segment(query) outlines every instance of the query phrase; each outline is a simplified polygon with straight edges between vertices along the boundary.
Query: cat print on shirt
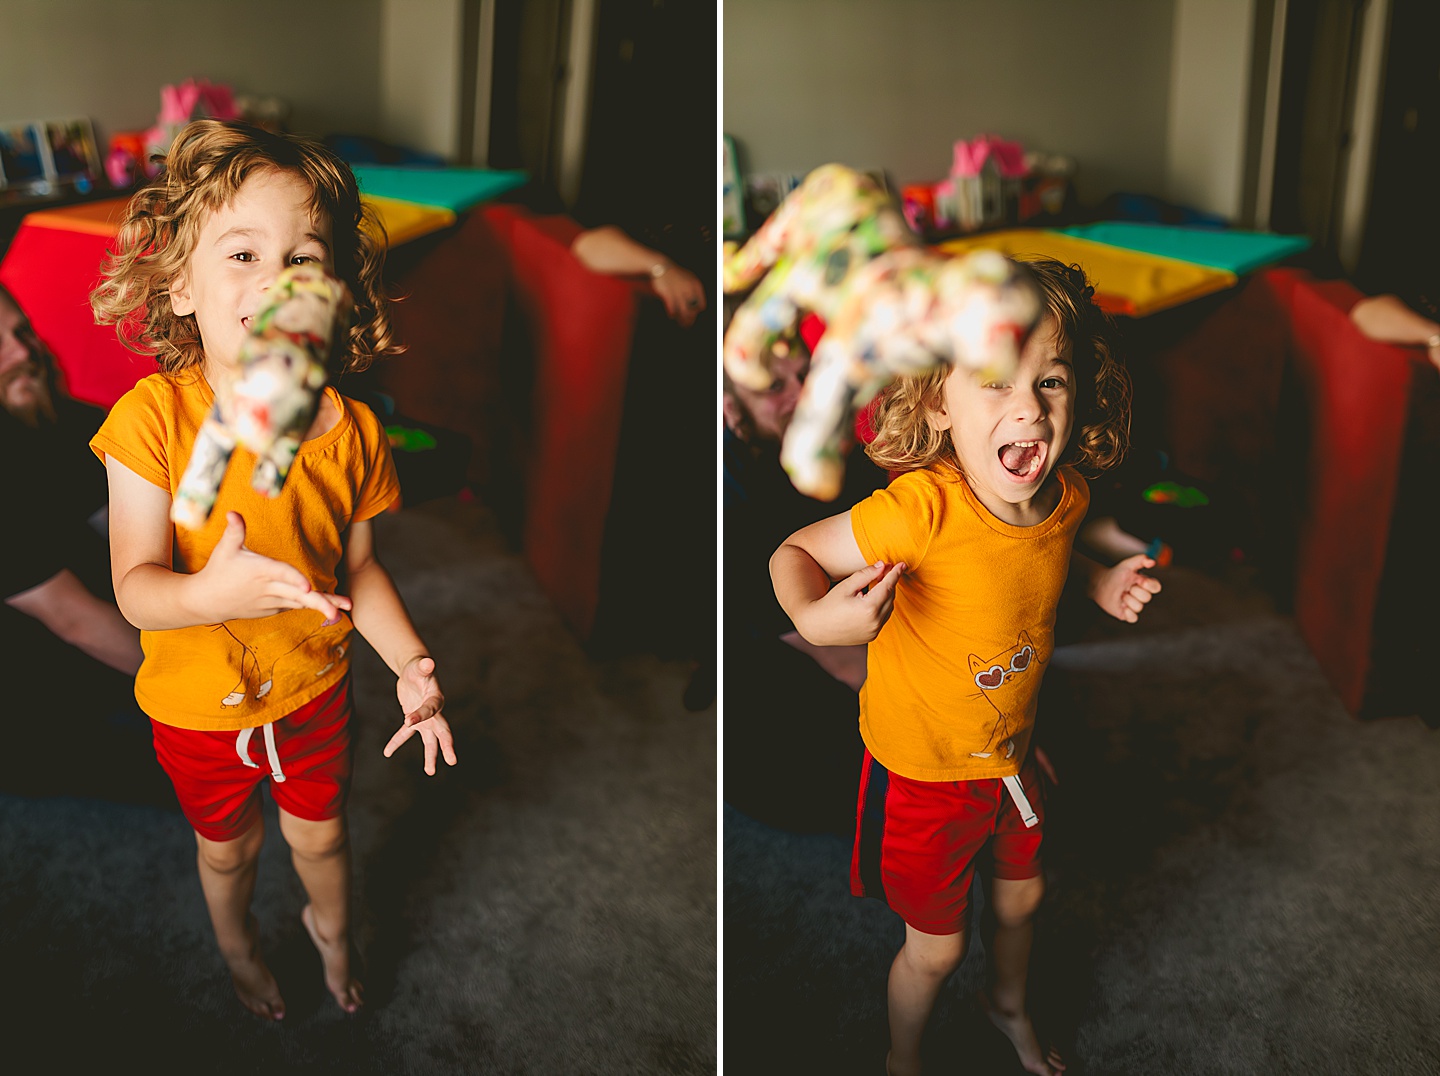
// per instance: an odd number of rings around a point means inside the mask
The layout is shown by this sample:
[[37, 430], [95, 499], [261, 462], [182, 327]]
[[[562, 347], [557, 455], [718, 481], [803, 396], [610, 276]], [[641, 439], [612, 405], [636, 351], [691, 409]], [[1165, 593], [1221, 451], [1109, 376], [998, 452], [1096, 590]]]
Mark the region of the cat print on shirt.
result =
[[989, 758], [999, 751], [1005, 759], [1012, 758], [1016, 748], [1011, 735], [1020, 715], [1013, 713], [1015, 706], [1033, 696], [1029, 682], [1040, 660], [1027, 632], [1021, 631], [1014, 646], [987, 660], [970, 654], [969, 663], [974, 682], [980, 690], [979, 694], [997, 713], [984, 751], [971, 752], [972, 757]]
[[[301, 647], [315, 632], [294, 644], [291, 649], [271, 660], [267, 669], [262, 668], [261, 654], [253, 647], [240, 640], [225, 624], [218, 625], [218, 630], [224, 630], [240, 649], [240, 679], [230, 693], [219, 702], [222, 707], [235, 707], [241, 705], [248, 696], [258, 701], [266, 696], [273, 685], [274, 670], [279, 660]], [[329, 672], [340, 659], [344, 657], [347, 648], [345, 643], [339, 643], [330, 648], [328, 655], [331, 659], [313, 674], [317, 677]]]

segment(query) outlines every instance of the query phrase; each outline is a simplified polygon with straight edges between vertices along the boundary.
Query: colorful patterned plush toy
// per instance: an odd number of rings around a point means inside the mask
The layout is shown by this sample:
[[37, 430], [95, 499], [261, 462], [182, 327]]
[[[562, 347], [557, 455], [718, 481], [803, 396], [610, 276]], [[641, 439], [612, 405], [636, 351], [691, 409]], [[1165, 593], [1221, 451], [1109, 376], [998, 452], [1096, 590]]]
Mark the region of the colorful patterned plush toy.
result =
[[251, 480], [253, 489], [269, 497], [278, 496], [303, 438], [317, 411], [320, 391], [327, 380], [326, 361], [333, 347], [344, 339], [352, 306], [347, 286], [311, 264], [285, 268], [272, 284], [266, 305], [252, 320], [234, 376], [216, 387], [215, 407], [202, 426], [186, 470], [172, 504], [171, 521], [188, 528], [198, 528], [207, 521], [236, 445], [253, 452], [257, 458]]
[[781, 460], [797, 490], [827, 501], [838, 495], [843, 475], [844, 438], [850, 415], [893, 378], [953, 363], [1007, 377], [1018, 361], [1019, 349], [1041, 314], [1039, 293], [1023, 268], [995, 252], [982, 250], [958, 257], [934, 253], [909, 229], [898, 207], [871, 178], [841, 165], [826, 165], [809, 174], [745, 245], [727, 256], [723, 284], [727, 294], [755, 288], [736, 311], [723, 341], [725, 372], [738, 384], [761, 391], [770, 385], [769, 356], [792, 339], [801, 316], [814, 312], [827, 324], [782, 447]]

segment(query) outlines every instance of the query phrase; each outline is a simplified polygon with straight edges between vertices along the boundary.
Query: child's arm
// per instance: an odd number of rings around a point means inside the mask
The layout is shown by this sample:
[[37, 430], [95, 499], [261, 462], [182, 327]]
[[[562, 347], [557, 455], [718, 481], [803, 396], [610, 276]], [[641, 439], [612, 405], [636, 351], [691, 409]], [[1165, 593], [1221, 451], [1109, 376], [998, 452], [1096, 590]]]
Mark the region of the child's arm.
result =
[[810, 525], [791, 535], [770, 558], [770, 571], [777, 599], [803, 638], [818, 646], [854, 645], [873, 641], [893, 609], [893, 593], [905, 563], [868, 565], [854, 538], [848, 513], [841, 513]]
[[1072, 552], [1072, 563], [1084, 573], [1086, 592], [1103, 610], [1112, 616], [1130, 623], [1137, 623], [1139, 614], [1154, 595], [1162, 589], [1160, 581], [1142, 572], [1141, 568], [1153, 568], [1156, 562], [1146, 554], [1131, 555], [1108, 568], [1078, 552]]
[[405, 716], [401, 727], [384, 747], [384, 756], [389, 757], [418, 731], [424, 744], [425, 773], [435, 775], [437, 748], [449, 766], [457, 763], [451, 730], [442, 712], [444, 700], [435, 672], [435, 663], [417, 632], [390, 575], [376, 556], [372, 523], [368, 520], [352, 522], [347, 535], [345, 553], [354, 626], [397, 676], [397, 697]]
[[351, 605], [347, 597], [315, 592], [306, 577], [294, 567], [250, 551], [244, 545], [245, 525], [238, 513], [230, 513], [226, 529], [203, 569], [190, 575], [172, 570], [172, 524], [169, 517], [171, 495], [107, 455], [112, 578], [118, 607], [130, 623], [144, 630], [163, 630], [268, 616], [289, 609], [314, 608], [331, 621]]

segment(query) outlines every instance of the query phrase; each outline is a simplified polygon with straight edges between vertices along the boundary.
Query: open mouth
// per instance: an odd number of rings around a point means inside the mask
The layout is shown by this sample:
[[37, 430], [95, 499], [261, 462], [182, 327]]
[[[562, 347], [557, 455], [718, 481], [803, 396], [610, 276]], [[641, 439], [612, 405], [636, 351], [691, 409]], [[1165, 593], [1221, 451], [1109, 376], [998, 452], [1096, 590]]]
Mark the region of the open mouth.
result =
[[1020, 480], [1030, 480], [1040, 473], [1048, 453], [1048, 444], [1042, 440], [1030, 440], [1010, 443], [1003, 446], [998, 450], [997, 455], [1004, 469]]

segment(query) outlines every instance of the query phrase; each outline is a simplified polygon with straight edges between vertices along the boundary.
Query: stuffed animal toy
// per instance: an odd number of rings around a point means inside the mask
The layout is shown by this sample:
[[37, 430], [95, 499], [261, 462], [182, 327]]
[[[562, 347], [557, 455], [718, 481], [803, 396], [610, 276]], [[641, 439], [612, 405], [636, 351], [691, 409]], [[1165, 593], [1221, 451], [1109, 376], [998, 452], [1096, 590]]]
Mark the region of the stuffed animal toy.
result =
[[770, 385], [769, 357], [791, 345], [801, 317], [814, 312], [828, 325], [813, 355], [810, 372], [782, 444], [781, 461], [797, 490], [821, 500], [837, 497], [843, 477], [843, 456], [850, 415], [898, 375], [918, 374], [941, 365], [956, 364], [1004, 378], [1014, 371], [1024, 340], [1041, 316], [1040, 295], [1024, 268], [994, 251], [980, 250], [956, 258], [924, 248], [893, 201], [870, 177], [840, 165], [826, 165], [809, 174], [743, 247], [727, 254], [723, 283], [726, 293], [754, 290], [736, 310], [723, 342], [725, 372], [738, 384], [761, 391]]
[[257, 456], [251, 479], [253, 489], [269, 497], [278, 496], [303, 438], [317, 411], [320, 391], [327, 380], [327, 361], [334, 347], [343, 340], [353, 306], [346, 284], [307, 264], [284, 269], [272, 284], [266, 306], [253, 318], [233, 376], [217, 386], [214, 409], [201, 427], [192, 454], [172, 504], [171, 521], [191, 529], [201, 527], [209, 517], [235, 447], [241, 446]]

